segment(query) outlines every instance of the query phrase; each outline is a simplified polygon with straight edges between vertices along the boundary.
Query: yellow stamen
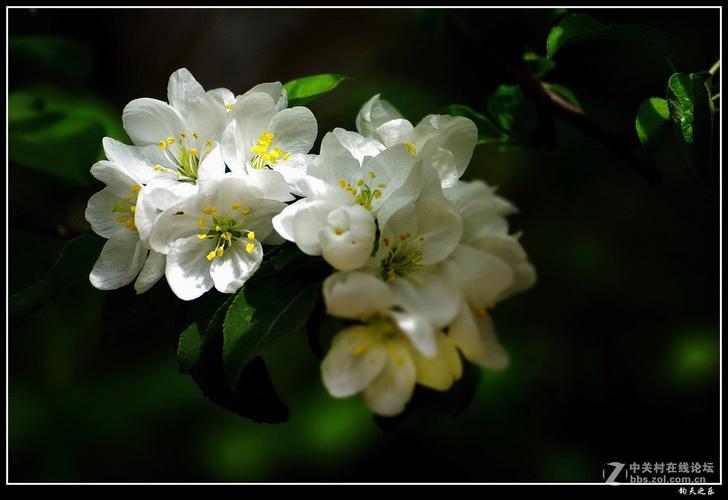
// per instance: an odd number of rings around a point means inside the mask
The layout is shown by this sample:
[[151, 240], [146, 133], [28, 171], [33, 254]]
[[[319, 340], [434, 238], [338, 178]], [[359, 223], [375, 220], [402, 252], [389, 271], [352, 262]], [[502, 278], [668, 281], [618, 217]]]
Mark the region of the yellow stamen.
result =
[[198, 221], [199, 227], [202, 228], [206, 226], [206, 220], [204, 218], [200, 218]]
[[216, 253], [215, 251], [211, 251], [207, 256], [207, 260], [210, 261], [211, 261], [216, 257]]
[[227, 110], [231, 110], [233, 108], [234, 104], [226, 104], [225, 107]]
[[166, 149], [167, 145], [165, 141], [160, 141], [159, 144], [160, 149], [162, 149], [162, 150]]
[[133, 184], [131, 187], [131, 188], [134, 193], [138, 193], [140, 191], [141, 187], [139, 184]]
[[191, 148], [189, 151], [190, 155], [192, 156], [196, 156], [198, 155], [198, 151], [197, 148]]
[[368, 347], [364, 345], [359, 345], [353, 349], [353, 354], [357, 356], [360, 356], [368, 352]]
[[232, 209], [236, 210], [240, 208], [241, 206], [241, 204], [240, 203], [236, 203], [232, 205]]
[[175, 143], [175, 139], [172, 137], [168, 137], [166, 141], [168, 145], [171, 145]]
[[248, 232], [247, 238], [252, 241], [253, 240], [255, 240], [255, 233], [253, 231], [249, 231], [251, 232]]
[[207, 234], [197, 234], [197, 237], [201, 240], [205, 239], [207, 236]]
[[216, 213], [217, 211], [217, 209], [213, 207], [208, 207], [203, 210], [203, 213], [207, 215], [211, 215]]
[[343, 188], [346, 188], [348, 184], [344, 178], [339, 178], [338, 183], [339, 181], [339, 185]]
[[218, 247], [216, 250], [216, 255], [218, 256], [222, 256], [224, 253], [224, 248], [222, 247]]
[[241, 215], [245, 216], [249, 215], [253, 212], [252, 209], [248, 208], [245, 208], [240, 211]]
[[417, 151], [416, 152], [416, 147], [410, 142], [404, 142], [404, 144], [409, 152], [412, 156], [415, 156]]
[[381, 198], [382, 194], [383, 193], [379, 190], [375, 190], [373, 193], [374, 198], [379, 199]]
[[125, 223], [129, 221], [129, 218], [124, 216], [120, 216], [116, 218], [117, 221], [121, 223]]
[[377, 176], [375, 172], [374, 171], [370, 171], [368, 174], [370, 178], [374, 179]]
[[359, 186], [363, 186], [364, 184], [364, 180], [362, 179], [358, 179], [356, 183], [358, 187]]
[[342, 228], [336, 227], [335, 229], [335, 233], [336, 235], [340, 235], [344, 233], [344, 230]]
[[245, 248], [247, 253], [252, 253], [255, 247], [254, 243], [248, 243]]

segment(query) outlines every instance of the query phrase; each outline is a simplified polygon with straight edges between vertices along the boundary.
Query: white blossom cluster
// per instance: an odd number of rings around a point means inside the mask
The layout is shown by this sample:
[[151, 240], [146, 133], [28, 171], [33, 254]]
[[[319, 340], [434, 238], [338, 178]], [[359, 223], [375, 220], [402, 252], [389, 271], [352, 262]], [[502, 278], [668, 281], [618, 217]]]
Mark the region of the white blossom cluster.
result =
[[318, 155], [309, 154], [317, 134], [317, 122], [306, 107], [287, 108], [287, 94], [280, 83], [264, 83], [237, 97], [228, 89], [205, 90], [185, 68], [169, 77], [168, 103], [148, 98], [133, 100], [123, 111], [123, 124], [134, 145], [128, 146], [108, 138], [103, 141], [107, 160], [96, 163], [90, 172], [107, 186], [90, 198], [85, 216], [96, 233], [108, 239], [89, 277], [94, 286], [108, 291], [133, 282], [137, 293], [143, 293], [163, 276], [180, 299], [192, 300], [214, 287], [222, 293], [234, 293], [256, 272], [263, 258], [263, 246], [293, 241], [304, 254], [320, 256], [334, 269], [322, 285], [327, 314], [351, 321], [353, 325], [336, 335], [321, 367], [324, 385], [335, 398], [360, 394], [371, 411], [388, 417], [402, 412], [417, 384], [436, 390], [447, 390], [462, 374], [461, 356], [479, 366], [498, 369], [508, 364], [508, 356], [496, 339], [488, 309], [507, 296], [532, 286], [536, 275], [516, 235], [509, 234], [506, 216], [516, 209], [482, 181], [461, 182], [476, 145], [477, 129], [473, 121], [460, 116], [428, 115], [415, 126], [377, 95], [364, 104], [356, 119], [357, 133], [338, 128], [324, 135]]

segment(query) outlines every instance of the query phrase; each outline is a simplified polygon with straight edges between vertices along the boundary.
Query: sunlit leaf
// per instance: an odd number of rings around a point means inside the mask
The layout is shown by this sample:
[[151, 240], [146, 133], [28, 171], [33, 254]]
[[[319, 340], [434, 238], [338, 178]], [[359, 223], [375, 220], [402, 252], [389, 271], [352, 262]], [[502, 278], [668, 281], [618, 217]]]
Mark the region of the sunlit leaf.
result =
[[548, 36], [546, 45], [547, 57], [551, 58], [560, 50], [566, 46], [583, 41], [604, 40], [613, 40], [636, 43], [666, 57], [668, 51], [667, 40], [663, 33], [656, 29], [645, 25], [619, 25], [605, 24], [586, 14], [571, 14], [562, 19], [558, 25], [552, 28]]
[[667, 94], [667, 99], [670, 116], [679, 141], [696, 173], [702, 180], [706, 181], [713, 175], [711, 171], [714, 109], [709, 88], [711, 77], [709, 71], [689, 74], [681, 73], [673, 74], [668, 81]]
[[645, 100], [640, 106], [636, 118], [635, 125], [638, 137], [641, 143], [645, 146], [656, 146], [663, 138], [666, 130], [670, 123], [670, 115], [667, 100], [661, 98], [653, 97]]
[[299, 78], [288, 82], [283, 86], [287, 93], [289, 106], [293, 106], [306, 104], [323, 95], [334, 90], [339, 84], [349, 77], [338, 74], [327, 73], [323, 74], [315, 75]]
[[543, 57], [532, 51], [526, 51], [523, 55], [523, 61], [527, 71], [535, 78], [539, 80], [555, 68], [556, 64], [552, 59]]

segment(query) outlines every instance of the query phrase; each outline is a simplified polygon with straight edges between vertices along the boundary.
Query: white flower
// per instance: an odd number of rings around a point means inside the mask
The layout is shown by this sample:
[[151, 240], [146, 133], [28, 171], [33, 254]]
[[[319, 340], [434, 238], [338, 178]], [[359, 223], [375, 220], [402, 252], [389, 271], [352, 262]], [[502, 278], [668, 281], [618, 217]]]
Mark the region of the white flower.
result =
[[447, 331], [467, 359], [481, 366], [494, 369], [503, 369], [508, 363], [508, 355], [498, 342], [488, 308], [509, 295], [528, 288], [535, 283], [535, 272], [517, 238], [508, 234], [508, 226], [505, 216], [515, 211], [515, 207], [495, 194], [494, 190], [481, 181], [475, 181], [468, 183], [461, 182], [456, 186], [445, 190], [445, 194], [457, 208], [463, 219], [464, 229], [461, 242], [448, 261], [452, 276], [457, 280], [460, 293], [459, 313]]
[[365, 137], [376, 140], [388, 147], [397, 144], [405, 144], [418, 160], [433, 167], [437, 172], [443, 188], [455, 185], [466, 169], [472, 156], [477, 140], [477, 127], [470, 119], [460, 116], [438, 115], [431, 114], [425, 117], [415, 126], [405, 119], [396, 108], [377, 94], [363, 105], [356, 118], [356, 129]]
[[[418, 311], [437, 328], [444, 328], [452, 321], [458, 310], [458, 294], [448, 270], [443, 264], [459, 244], [463, 228], [461, 217], [449, 201], [439, 192], [425, 189], [418, 197], [395, 197], [381, 209], [378, 215], [378, 225], [380, 232], [376, 252], [365, 264], [364, 270], [384, 280], [396, 298], [397, 303], [413, 311]], [[419, 173], [428, 169], [418, 169]]]
[[327, 390], [335, 397], [344, 398], [360, 392], [366, 405], [375, 413], [385, 416], [392, 416], [401, 412], [411, 397], [416, 383], [438, 390], [447, 390], [462, 375], [462, 365], [454, 344], [441, 332], [437, 332], [422, 315], [399, 307], [396, 298], [387, 285], [372, 275], [354, 271], [333, 273], [324, 283], [324, 295], [328, 314], [362, 322], [337, 334], [321, 366], [322, 377]]
[[401, 145], [386, 148], [355, 133], [336, 129], [323, 138], [320, 155], [308, 166], [307, 176], [299, 182], [299, 188], [305, 197], [289, 206], [272, 221], [276, 230], [285, 240], [294, 241], [303, 252], [309, 255], [320, 255], [335, 268], [342, 270], [351, 270], [359, 268], [367, 261], [373, 249], [376, 232], [375, 217], [381, 206], [389, 199], [397, 196], [398, 190], [405, 182], [413, 165], [413, 157], [405, 146]]
[[150, 234], [149, 243], [154, 250], [167, 255], [165, 274], [171, 288], [177, 296], [184, 300], [190, 300], [198, 297], [213, 287], [224, 293], [234, 293], [259, 268], [263, 255], [262, 243], [280, 243], [273, 230], [271, 218], [282, 210], [285, 205], [282, 201], [290, 198], [285, 182], [278, 173], [267, 171], [254, 176], [229, 173], [219, 178], [200, 181], [198, 193], [171, 206], [160, 215]]
[[107, 159], [94, 164], [91, 169], [92, 175], [107, 185], [89, 199], [85, 214], [87, 220], [97, 234], [108, 239], [90, 274], [90, 281], [97, 289], [110, 290], [122, 287], [136, 278], [135, 287], [137, 293], [142, 293], [152, 287], [163, 275], [164, 263], [164, 256], [154, 251], [150, 252], [140, 239], [135, 220], [138, 196], [143, 184], [148, 181], [154, 172], [150, 164], [141, 154], [138, 148], [124, 145], [107, 137], [102, 141]]
[[250, 173], [269, 168], [281, 173], [297, 195], [296, 184], [305, 174], [307, 163], [314, 157], [307, 154], [313, 146], [317, 133], [317, 124], [315, 118], [309, 109], [299, 106], [287, 109], [287, 98], [285, 90], [279, 82], [258, 85], [229, 104], [230, 110], [228, 115], [229, 123], [225, 130], [222, 143], [224, 159], [231, 170]]

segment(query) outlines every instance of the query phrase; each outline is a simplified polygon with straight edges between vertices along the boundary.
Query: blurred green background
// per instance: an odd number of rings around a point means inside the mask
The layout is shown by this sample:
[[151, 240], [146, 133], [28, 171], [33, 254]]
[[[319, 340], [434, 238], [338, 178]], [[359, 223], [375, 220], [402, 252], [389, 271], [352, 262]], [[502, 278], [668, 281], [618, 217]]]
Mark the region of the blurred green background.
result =
[[[304, 338], [294, 338], [265, 358], [277, 388], [290, 410], [290, 421], [279, 425], [256, 424], [220, 409], [205, 399], [189, 376], [178, 373], [175, 355], [179, 302], [163, 282], [138, 298], [130, 287], [105, 294], [90, 287], [86, 270], [73, 272], [53, 296], [28, 313], [11, 316], [9, 336], [9, 481], [602, 481], [602, 468], [607, 461], [713, 461], [718, 471], [719, 247], [717, 188], [705, 188], [670, 144], [657, 152], [664, 183], [652, 187], [611, 153], [582, 133], [556, 120], [556, 147], [500, 151], [496, 145], [478, 146], [465, 177], [489, 181], [521, 209], [512, 221], [540, 276], [536, 287], [497, 306], [492, 316], [513, 363], [505, 372], [484, 372], [471, 406], [455, 419], [422, 411], [384, 431], [358, 399], [336, 400], [328, 396], [319, 380], [318, 363]], [[12, 9], [9, 13], [10, 142], [9, 187], [9, 293], [15, 293], [43, 278], [66, 240], [89, 229], [83, 214], [88, 197], [102, 186], [87, 174], [105, 134], [127, 141], [120, 120], [124, 104], [140, 96], [166, 99], [167, 78], [176, 68], [187, 67], [207, 89], [224, 86], [239, 94], [259, 82], [291, 79], [326, 71], [354, 77], [309, 106], [319, 121], [319, 139], [336, 125], [352, 129], [357, 109], [368, 98], [379, 91], [413, 121], [455, 102], [483, 110], [487, 97], [507, 76], [458, 37], [437, 10], [86, 10]], [[636, 141], [634, 118], [639, 104], [649, 96], [662, 96], [670, 71], [660, 59], [628, 43], [602, 41], [577, 44], [560, 52], [548, 80], [569, 86], [587, 111], [611, 129]], [[627, 10], [590, 11], [601, 22], [651, 25], [667, 34], [674, 63], [683, 72], [706, 70], [719, 58], [718, 10]], [[504, 58], [518, 63], [525, 50], [545, 53], [545, 37], [559, 13], [547, 9], [463, 12]]]

